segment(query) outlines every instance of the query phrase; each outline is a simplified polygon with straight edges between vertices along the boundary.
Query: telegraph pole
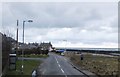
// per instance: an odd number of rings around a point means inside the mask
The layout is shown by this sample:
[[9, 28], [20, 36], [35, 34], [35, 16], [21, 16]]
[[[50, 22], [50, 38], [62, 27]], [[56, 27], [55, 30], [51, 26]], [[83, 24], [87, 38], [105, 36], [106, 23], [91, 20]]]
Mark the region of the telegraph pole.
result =
[[18, 54], [18, 25], [19, 21], [17, 19], [17, 28], [16, 39], [16, 54]]
[[[22, 75], [23, 73], [24, 65], [23, 64], [23, 60], [24, 56], [23, 58], [24, 54], [24, 47], [22, 50]], [[23, 48], [24, 46], [24, 29], [25, 21], [23, 21]]]

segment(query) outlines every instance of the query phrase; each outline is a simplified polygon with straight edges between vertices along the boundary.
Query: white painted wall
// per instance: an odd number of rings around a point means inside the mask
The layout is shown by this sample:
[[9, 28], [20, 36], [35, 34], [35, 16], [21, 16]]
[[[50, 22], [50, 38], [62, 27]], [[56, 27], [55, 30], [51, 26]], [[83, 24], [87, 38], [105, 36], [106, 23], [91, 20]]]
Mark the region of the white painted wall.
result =
[[0, 32], [0, 77], [1, 77], [2, 73], [2, 34]]

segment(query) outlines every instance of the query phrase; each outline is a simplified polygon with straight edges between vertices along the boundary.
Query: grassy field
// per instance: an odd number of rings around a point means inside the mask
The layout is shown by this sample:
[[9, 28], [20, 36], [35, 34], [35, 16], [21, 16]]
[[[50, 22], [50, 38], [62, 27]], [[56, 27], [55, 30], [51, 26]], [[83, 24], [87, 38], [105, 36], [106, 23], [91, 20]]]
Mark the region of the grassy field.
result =
[[65, 56], [70, 57], [70, 60], [74, 63], [81, 67], [83, 69], [89, 70], [90, 71], [94, 73], [95, 73], [95, 74], [100, 76], [101, 75], [117, 75], [118, 71], [118, 57], [108, 57], [95, 55], [93, 56], [92, 54], [89, 53], [85, 54], [84, 55], [84, 60], [81, 61], [80, 59], [80, 55], [78, 54], [68, 54]]
[[[35, 69], [42, 63], [39, 61], [29, 60], [25, 60], [27, 61], [24, 61], [24, 70], [23, 68], [24, 72], [23, 75], [25, 75], [30, 76], [32, 73], [33, 69]], [[17, 61], [16, 64], [16, 70], [10, 70], [7, 72], [8, 73], [6, 74], [10, 76], [11, 75], [21, 75], [21, 65], [22, 61]], [[6, 77], [7, 77], [7, 76], [6, 76]]]

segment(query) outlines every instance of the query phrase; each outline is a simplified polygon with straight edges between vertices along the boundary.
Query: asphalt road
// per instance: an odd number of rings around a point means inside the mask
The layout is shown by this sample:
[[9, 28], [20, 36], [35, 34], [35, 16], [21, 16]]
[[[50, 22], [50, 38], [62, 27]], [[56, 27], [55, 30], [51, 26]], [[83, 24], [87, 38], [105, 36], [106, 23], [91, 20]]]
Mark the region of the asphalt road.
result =
[[73, 76], [82, 77], [80, 76], [85, 77], [87, 76], [83, 76], [85, 75], [74, 68], [73, 67], [65, 57], [63, 56], [58, 55], [53, 53], [49, 53], [50, 56], [39, 66], [38, 71], [39, 76], [42, 75], [48, 75], [46, 76], [55, 75], [53, 76], [57, 75], [57, 77], [60, 76], [67, 77], [69, 76], [72, 77], [70, 76], [75, 77]]

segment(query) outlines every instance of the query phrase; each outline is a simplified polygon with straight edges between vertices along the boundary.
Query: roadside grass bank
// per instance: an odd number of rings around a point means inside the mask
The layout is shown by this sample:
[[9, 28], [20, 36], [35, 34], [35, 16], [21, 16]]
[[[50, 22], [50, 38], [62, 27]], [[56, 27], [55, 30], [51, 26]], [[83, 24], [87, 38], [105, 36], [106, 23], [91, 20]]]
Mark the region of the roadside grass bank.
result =
[[[29, 55], [24, 55], [25, 58], [45, 58], [49, 57], [49, 55], [37, 54], [31, 54]], [[18, 55], [18, 57], [22, 57], [22, 55]]]
[[68, 57], [69, 57], [71, 61], [82, 69], [84, 69], [89, 70], [89, 71], [94, 73], [99, 76], [108, 75], [114, 76], [118, 75], [118, 63], [119, 65], [118, 61], [118, 57], [109, 57], [105, 56], [93, 55], [90, 53], [85, 53], [83, 56], [83, 60], [80, 59], [80, 54], [76, 54], [72, 53], [71, 55], [71, 53], [67, 53], [67, 54], [64, 55]]
[[31, 77], [32, 73], [33, 70], [37, 68], [38, 68], [38, 67], [42, 62], [41, 61], [31, 60], [24, 60], [24, 64], [23, 62], [24, 67], [23, 71], [24, 73], [22, 75], [21, 71], [21, 67], [22, 61], [20, 60], [19, 59], [16, 63], [16, 70], [8, 70], [8, 71], [4, 77], [17, 77], [22, 76]]

